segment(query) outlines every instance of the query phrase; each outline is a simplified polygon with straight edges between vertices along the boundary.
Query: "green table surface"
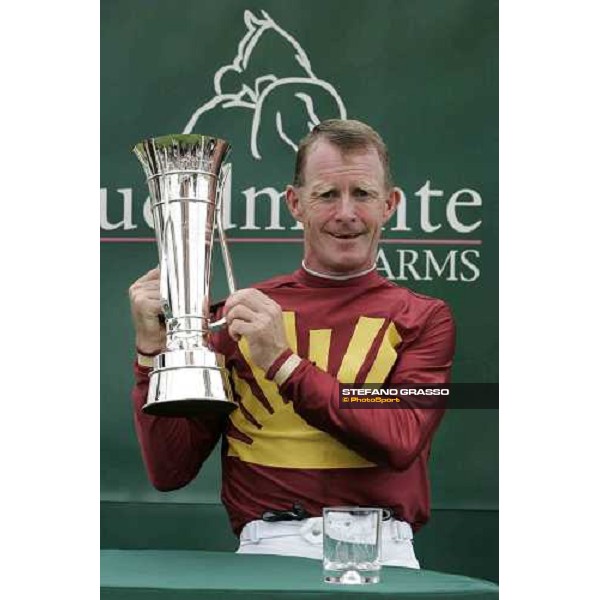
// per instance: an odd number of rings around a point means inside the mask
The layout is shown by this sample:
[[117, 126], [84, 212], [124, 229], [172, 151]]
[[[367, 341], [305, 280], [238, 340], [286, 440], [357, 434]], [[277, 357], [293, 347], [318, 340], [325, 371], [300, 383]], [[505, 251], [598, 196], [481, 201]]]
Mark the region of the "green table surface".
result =
[[479, 600], [498, 599], [498, 587], [493, 583], [463, 576], [395, 567], [383, 567], [381, 583], [362, 586], [347, 586], [323, 583], [320, 561], [291, 557], [260, 555], [240, 555], [224, 552], [157, 550], [111, 550], [101, 550], [101, 598], [113, 600], [136, 599], [162, 600], [173, 599], [271, 599], [312, 599], [326, 597], [330, 600], [357, 594], [361, 597], [416, 599], [422, 600], [443, 598]]

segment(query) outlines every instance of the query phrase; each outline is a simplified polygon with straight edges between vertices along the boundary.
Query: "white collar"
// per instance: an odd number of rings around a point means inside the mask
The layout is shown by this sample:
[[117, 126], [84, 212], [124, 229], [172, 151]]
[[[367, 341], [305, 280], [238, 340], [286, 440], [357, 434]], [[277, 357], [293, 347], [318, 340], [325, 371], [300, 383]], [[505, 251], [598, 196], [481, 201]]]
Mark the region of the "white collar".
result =
[[369, 268], [360, 272], [354, 274], [348, 275], [331, 275], [320, 273], [307, 267], [307, 266], [304, 260], [302, 260], [302, 268], [308, 273], [314, 276], [326, 279], [339, 281], [352, 279], [360, 277], [376, 269], [376, 262]]

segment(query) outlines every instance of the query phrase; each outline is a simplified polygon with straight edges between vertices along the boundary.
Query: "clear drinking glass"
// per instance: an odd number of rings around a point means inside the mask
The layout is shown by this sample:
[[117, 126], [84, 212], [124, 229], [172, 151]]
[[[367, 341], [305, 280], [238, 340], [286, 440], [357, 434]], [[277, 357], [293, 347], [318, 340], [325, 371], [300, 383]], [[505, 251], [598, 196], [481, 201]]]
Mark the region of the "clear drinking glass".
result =
[[382, 509], [376, 508], [350, 507], [332, 507], [323, 509], [323, 564], [324, 580], [331, 583], [350, 584], [359, 584], [376, 583], [380, 581], [381, 561], [381, 537]]

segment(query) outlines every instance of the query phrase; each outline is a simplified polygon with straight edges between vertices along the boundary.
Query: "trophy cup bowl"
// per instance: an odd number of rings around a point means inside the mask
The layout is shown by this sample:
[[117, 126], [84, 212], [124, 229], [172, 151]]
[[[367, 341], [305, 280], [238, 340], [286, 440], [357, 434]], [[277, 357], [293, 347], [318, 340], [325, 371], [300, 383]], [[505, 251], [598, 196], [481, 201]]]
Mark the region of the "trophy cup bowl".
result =
[[215, 226], [218, 230], [230, 293], [235, 291], [231, 262], [220, 217], [223, 187], [229, 172], [229, 165], [225, 163], [230, 150], [229, 142], [211, 136], [174, 134], [143, 140], [132, 149], [145, 171], [151, 200], [160, 267], [160, 293], [166, 324], [166, 350], [154, 358], [154, 365], [150, 378], [147, 401], [143, 408], [144, 413], [163, 416], [191, 416], [208, 412], [227, 414], [236, 407], [223, 361], [208, 345], [208, 333], [224, 326], [224, 319], [210, 324], [210, 295], [211, 263]]

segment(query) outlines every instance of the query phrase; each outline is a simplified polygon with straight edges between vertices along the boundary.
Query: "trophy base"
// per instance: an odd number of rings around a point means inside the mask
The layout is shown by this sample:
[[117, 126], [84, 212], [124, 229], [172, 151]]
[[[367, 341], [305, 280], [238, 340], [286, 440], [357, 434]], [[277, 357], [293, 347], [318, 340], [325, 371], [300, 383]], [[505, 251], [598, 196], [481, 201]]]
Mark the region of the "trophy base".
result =
[[206, 414], [228, 414], [236, 408], [226, 370], [217, 364], [216, 354], [206, 349], [199, 349], [191, 351], [168, 351], [155, 357], [155, 367], [150, 376], [149, 388], [147, 401], [142, 409], [144, 413], [158, 416], [185, 417]]
[[169, 401], [165, 400], [148, 403], [142, 408], [143, 413], [155, 416], [176, 417], [189, 417], [198, 416], [206, 414], [221, 415], [227, 415], [236, 408], [236, 404], [232, 402], [220, 400], [200, 399], [194, 398], [192, 399], [180, 399]]

